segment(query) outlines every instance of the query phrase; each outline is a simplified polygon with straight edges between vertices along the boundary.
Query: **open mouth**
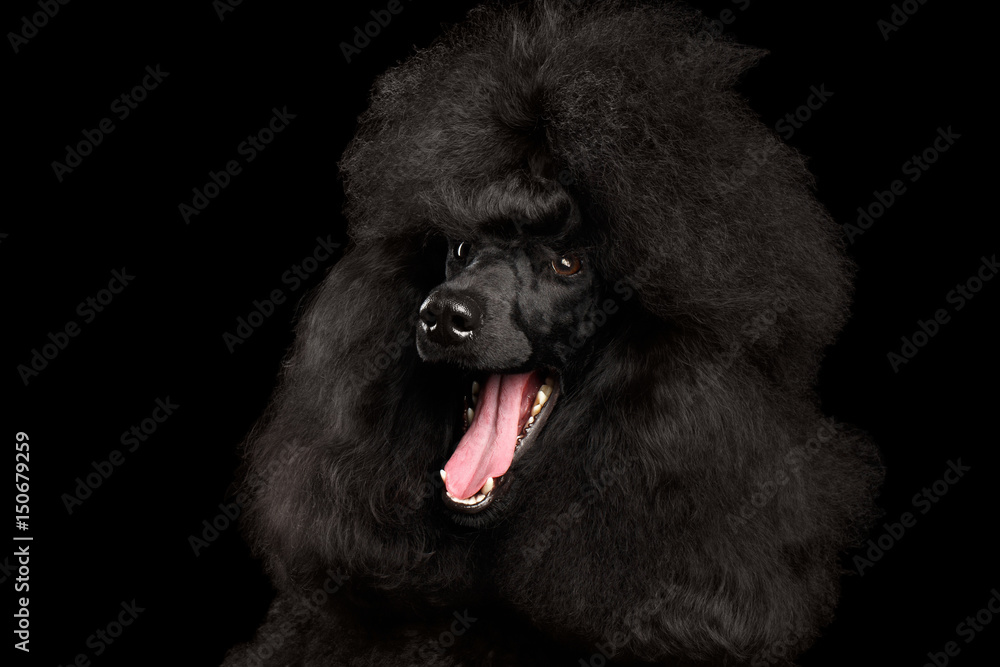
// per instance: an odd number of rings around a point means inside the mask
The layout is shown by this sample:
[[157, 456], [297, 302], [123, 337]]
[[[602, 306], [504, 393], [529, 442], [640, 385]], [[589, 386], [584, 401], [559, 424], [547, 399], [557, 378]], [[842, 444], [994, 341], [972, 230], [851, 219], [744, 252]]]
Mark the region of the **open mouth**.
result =
[[445, 488], [441, 496], [447, 506], [458, 512], [474, 514], [486, 509], [503, 489], [505, 477], [512, 466], [534, 442], [553, 408], [559, 393], [557, 375], [552, 371], [537, 370], [518, 374], [491, 374], [482, 382], [472, 380], [471, 391], [465, 398], [463, 419], [464, 434], [441, 473]]

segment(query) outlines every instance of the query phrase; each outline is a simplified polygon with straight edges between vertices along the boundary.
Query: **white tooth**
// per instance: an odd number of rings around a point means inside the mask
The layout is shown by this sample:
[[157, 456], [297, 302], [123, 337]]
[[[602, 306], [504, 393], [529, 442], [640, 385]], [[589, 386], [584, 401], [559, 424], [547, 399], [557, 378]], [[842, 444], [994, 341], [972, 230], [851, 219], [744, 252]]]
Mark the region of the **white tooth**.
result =
[[539, 391], [545, 395], [546, 397], [550, 396], [553, 390], [553, 387], [547, 384], [546, 384], [541, 387]]
[[494, 481], [492, 477], [490, 477], [483, 486], [479, 492], [484, 495], [490, 493], [492, 490], [494, 485]]
[[442, 482], [446, 482], [446, 471], [443, 469], [440, 470], [440, 474], [442, 481]]
[[532, 416], [528, 418], [527, 425], [529, 425], [529, 426], [533, 424], [534, 420], [534, 416]]
[[472, 386], [472, 392], [474, 398], [478, 393], [480, 389], [479, 383], [477, 381], [473, 381]]
[[473, 409], [472, 408], [468, 408], [467, 413], [467, 418], [468, 424], [470, 424], [471, 425], [475, 414]]
[[536, 415], [541, 411], [542, 407], [541, 405], [536, 403], [533, 407], [531, 413], [532, 417]]
[[545, 404], [548, 399], [548, 395], [541, 390], [540, 389], [536, 397], [536, 403], [540, 406]]

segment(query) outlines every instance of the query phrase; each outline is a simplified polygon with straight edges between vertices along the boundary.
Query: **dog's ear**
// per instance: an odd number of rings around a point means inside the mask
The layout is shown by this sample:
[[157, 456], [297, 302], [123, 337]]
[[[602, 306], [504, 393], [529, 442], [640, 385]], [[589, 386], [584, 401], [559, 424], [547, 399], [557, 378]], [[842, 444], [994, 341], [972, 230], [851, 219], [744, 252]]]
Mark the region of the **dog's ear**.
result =
[[328, 567], [355, 577], [364, 572], [385, 571], [382, 581], [387, 587], [409, 578], [416, 562], [410, 554], [433, 552], [427, 526], [437, 488], [427, 483], [438, 473], [432, 462], [443, 458], [451, 438], [447, 409], [439, 400], [454, 378], [421, 362], [415, 347], [415, 325], [419, 308], [429, 289], [423, 283], [444, 275], [443, 253], [438, 267], [427, 267], [421, 252], [443, 252], [445, 240], [439, 236], [425, 238], [386, 238], [353, 246], [318, 287], [297, 327], [295, 346], [284, 363], [280, 384], [264, 419], [245, 444], [244, 492], [250, 499], [246, 516], [247, 532], [258, 553], [267, 554], [272, 573], [279, 585], [319, 586]]

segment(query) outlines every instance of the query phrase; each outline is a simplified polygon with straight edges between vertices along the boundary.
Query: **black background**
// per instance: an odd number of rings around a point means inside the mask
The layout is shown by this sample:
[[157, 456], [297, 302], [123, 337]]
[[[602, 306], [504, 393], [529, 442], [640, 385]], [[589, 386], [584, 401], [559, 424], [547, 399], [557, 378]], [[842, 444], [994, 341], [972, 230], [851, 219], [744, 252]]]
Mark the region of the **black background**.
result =
[[[281, 281], [283, 273], [312, 253], [319, 237], [345, 242], [336, 164], [378, 73], [432, 40], [442, 24], [458, 21], [472, 3], [411, 2], [348, 64], [338, 46], [387, 4], [379, 0], [327, 6], [246, 0], [223, 16], [209, 0], [190, 3], [68, 3], [16, 52], [5, 39], [8, 185], [0, 239], [5, 365], [4, 438], [30, 434], [31, 521], [31, 657], [16, 651], [17, 664], [63, 665], [85, 652], [95, 664], [219, 664], [227, 647], [250, 637], [269, 601], [270, 587], [233, 526], [195, 555], [188, 539], [218, 514], [237, 464], [236, 447], [265, 406], [291, 333], [297, 303], [337, 259], [326, 261], [297, 292]], [[740, 86], [767, 125], [796, 110], [820, 84], [833, 94], [789, 140], [810, 159], [820, 198], [840, 223], [849, 223], [897, 178], [907, 189], [849, 248], [859, 267], [853, 318], [827, 359], [820, 383], [826, 411], [868, 430], [881, 446], [889, 472], [881, 500], [887, 522], [913, 511], [917, 523], [861, 576], [847, 577], [837, 619], [802, 665], [921, 665], [952, 640], [962, 649], [954, 665], [990, 664], [997, 654], [1000, 618], [967, 643], [955, 632], [959, 621], [983, 608], [1000, 579], [997, 569], [997, 474], [992, 416], [996, 406], [995, 315], [1000, 281], [989, 282], [959, 311], [945, 296], [997, 251], [994, 209], [983, 205], [997, 172], [988, 169], [990, 127], [973, 118], [988, 80], [980, 50], [990, 18], [952, 3], [928, 2], [885, 40], [876, 22], [893, 13], [890, 3], [751, 2], [695, 2], [711, 18], [730, 7], [735, 17], [724, 33], [771, 52]], [[151, 415], [158, 397], [181, 406], [69, 515], [62, 499], [120, 444], [121, 434]], [[221, 338], [275, 288], [289, 297], [233, 354]], [[234, 158], [244, 169], [187, 225], [177, 208]], [[952, 318], [896, 373], [886, 357], [941, 307]], [[81, 332], [25, 386], [17, 369], [72, 319]], [[60, 182], [51, 165], [108, 116], [116, 128]], [[283, 107], [296, 118], [249, 164], [236, 148]], [[145, 611], [98, 657], [86, 641], [132, 600]], [[107, 285], [112, 271], [124, 268], [136, 278], [89, 324], [75, 310]], [[931, 145], [940, 126], [961, 136], [915, 183], [901, 165]], [[170, 74], [122, 121], [110, 109], [113, 99], [135, 87], [156, 64]], [[924, 515], [911, 502], [958, 459], [972, 468]], [[22, 0], [5, 5], [3, 32], [17, 31], [38, 5]], [[11, 601], [15, 574], [3, 573], [2, 591]]]

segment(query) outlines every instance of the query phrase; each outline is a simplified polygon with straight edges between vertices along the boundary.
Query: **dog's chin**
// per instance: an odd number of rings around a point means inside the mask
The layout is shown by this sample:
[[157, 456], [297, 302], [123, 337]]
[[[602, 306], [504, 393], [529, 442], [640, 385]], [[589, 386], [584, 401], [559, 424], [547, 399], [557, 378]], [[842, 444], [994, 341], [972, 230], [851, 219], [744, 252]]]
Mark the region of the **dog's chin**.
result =
[[454, 446], [441, 472], [444, 485], [440, 499], [456, 523], [472, 527], [482, 527], [498, 521], [513, 499], [521, 459], [532, 452], [541, 438], [541, 434], [558, 401], [561, 391], [560, 377], [556, 369], [542, 367], [531, 370], [474, 371], [465, 375], [465, 386], [461, 394], [459, 420], [462, 436]]

